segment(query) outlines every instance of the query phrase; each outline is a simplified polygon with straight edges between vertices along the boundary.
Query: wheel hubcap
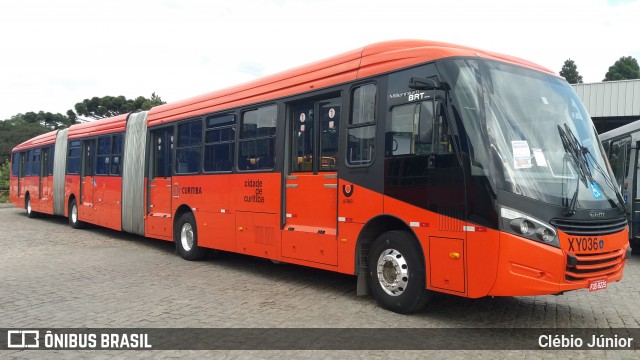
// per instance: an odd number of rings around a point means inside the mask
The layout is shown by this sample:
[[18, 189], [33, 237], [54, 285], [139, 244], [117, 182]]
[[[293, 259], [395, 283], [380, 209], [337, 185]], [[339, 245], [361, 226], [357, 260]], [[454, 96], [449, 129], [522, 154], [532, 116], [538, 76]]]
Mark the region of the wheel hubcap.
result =
[[399, 296], [406, 290], [408, 283], [408, 265], [403, 255], [398, 251], [394, 249], [386, 249], [380, 256], [377, 262], [377, 278], [383, 290], [388, 294], [392, 296]]
[[77, 207], [75, 204], [72, 207], [71, 216], [73, 224], [74, 223], [76, 223], [78, 218], [78, 214]]
[[27, 211], [30, 215], [32, 211], [32, 209], [30, 199], [28, 199], [27, 202]]
[[181, 243], [184, 250], [189, 251], [191, 250], [194, 244], [194, 233], [191, 224], [187, 223], [186, 223], [182, 226], [181, 233]]

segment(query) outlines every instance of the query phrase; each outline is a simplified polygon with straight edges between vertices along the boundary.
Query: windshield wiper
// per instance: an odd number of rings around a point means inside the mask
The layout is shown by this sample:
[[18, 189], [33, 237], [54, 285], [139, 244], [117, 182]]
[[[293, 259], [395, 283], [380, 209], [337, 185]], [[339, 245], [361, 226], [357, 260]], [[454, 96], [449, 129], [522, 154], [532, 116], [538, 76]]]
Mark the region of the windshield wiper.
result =
[[[574, 162], [579, 179], [578, 180], [583, 182], [587, 187], [587, 177], [591, 178], [586, 162], [580, 160], [582, 157], [582, 147], [569, 128], [565, 125], [566, 131], [559, 125], [557, 125], [558, 131], [564, 148], [567, 154], [570, 155]], [[575, 214], [576, 210], [578, 193], [580, 185], [578, 183], [572, 197], [571, 201], [563, 200], [565, 207], [563, 214], [566, 216], [571, 216]]]
[[[626, 210], [624, 207], [624, 201], [619, 193], [615, 188], [608, 178], [609, 177], [597, 163], [588, 148], [581, 145], [568, 125], [564, 123], [564, 130], [559, 124], [557, 127], [564, 149], [574, 160], [580, 181], [582, 181], [585, 186], [589, 187], [589, 184], [594, 184], [600, 188], [602, 188], [600, 184], [594, 178], [589, 168], [589, 159], [598, 171], [603, 176], [608, 187], [612, 189], [616, 195], [618, 203], [612, 200], [604, 193], [603, 194], [612, 204], [618, 208], [621, 212], [626, 214]], [[570, 202], [564, 201], [565, 205], [564, 216], [570, 216], [574, 215], [576, 211], [577, 199], [579, 188], [578, 184]]]
[[[575, 214], [577, 199], [579, 191], [579, 183], [576, 184], [576, 188], [570, 201], [564, 194], [564, 189], [562, 192], [562, 203], [565, 208], [562, 214], [567, 217]], [[565, 173], [564, 166], [566, 166], [566, 163], [570, 161], [570, 157], [566, 152], [565, 154], [563, 164], [563, 177]], [[564, 187], [564, 180], [563, 182], [563, 189]]]

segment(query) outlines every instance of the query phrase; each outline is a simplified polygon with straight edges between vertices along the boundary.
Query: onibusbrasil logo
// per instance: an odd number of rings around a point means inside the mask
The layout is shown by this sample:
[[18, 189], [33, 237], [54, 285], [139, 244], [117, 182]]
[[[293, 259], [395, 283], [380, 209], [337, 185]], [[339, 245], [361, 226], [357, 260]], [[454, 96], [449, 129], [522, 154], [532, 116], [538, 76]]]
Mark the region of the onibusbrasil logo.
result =
[[148, 334], [142, 333], [120, 333], [98, 332], [64, 332], [47, 330], [47, 331], [30, 329], [26, 330], [7, 330], [7, 348], [12, 349], [151, 349], [152, 346], [149, 342], [149, 338]]

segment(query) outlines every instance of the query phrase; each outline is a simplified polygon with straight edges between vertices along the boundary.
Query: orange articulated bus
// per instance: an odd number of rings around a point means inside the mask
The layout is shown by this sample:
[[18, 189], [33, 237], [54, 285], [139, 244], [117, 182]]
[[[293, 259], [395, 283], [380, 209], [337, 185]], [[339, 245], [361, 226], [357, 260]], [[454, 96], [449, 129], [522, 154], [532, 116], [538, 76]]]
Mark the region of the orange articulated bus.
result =
[[421, 309], [434, 291], [468, 297], [556, 294], [577, 289], [599, 290], [622, 278], [624, 265], [630, 254], [625, 209], [592, 123], [580, 101], [567, 82], [540, 66], [517, 58], [451, 44], [423, 41], [392, 41], [372, 45], [239, 86], [134, 113], [72, 126], [28, 140], [13, 149], [10, 196], [16, 206], [25, 207], [30, 217], [40, 213], [68, 216], [70, 225], [79, 229], [85, 222], [175, 243], [180, 255], [189, 260], [201, 259], [209, 248], [356, 275], [358, 294], [371, 293], [381, 306], [403, 314]]

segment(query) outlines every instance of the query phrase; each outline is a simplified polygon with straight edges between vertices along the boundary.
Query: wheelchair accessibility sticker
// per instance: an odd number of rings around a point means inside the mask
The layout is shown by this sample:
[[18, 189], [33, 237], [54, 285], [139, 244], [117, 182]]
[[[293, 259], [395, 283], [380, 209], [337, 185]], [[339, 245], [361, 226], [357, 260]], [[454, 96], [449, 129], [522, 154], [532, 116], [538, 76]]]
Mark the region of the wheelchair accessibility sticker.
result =
[[600, 188], [596, 182], [591, 182], [589, 185], [590, 188], [595, 199], [602, 199], [603, 197], [602, 192]]

